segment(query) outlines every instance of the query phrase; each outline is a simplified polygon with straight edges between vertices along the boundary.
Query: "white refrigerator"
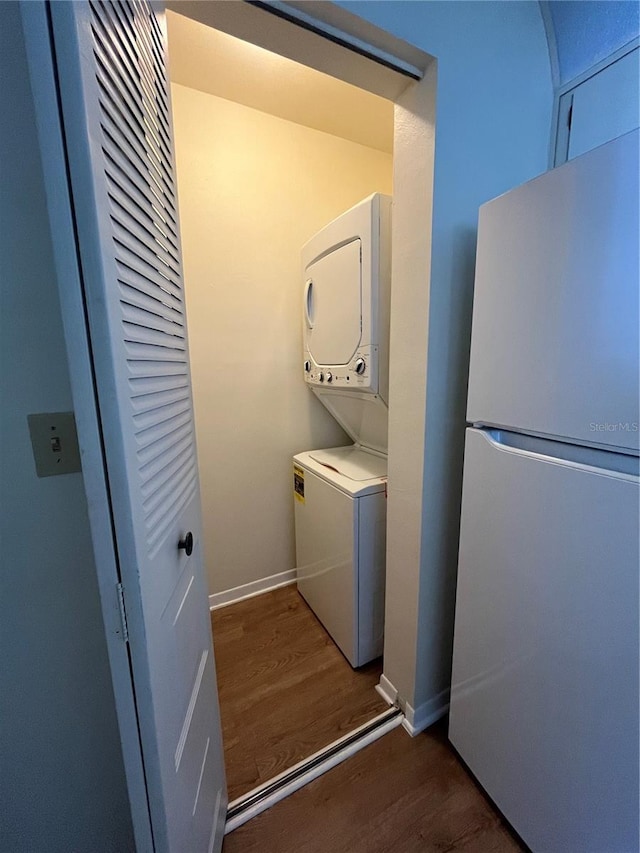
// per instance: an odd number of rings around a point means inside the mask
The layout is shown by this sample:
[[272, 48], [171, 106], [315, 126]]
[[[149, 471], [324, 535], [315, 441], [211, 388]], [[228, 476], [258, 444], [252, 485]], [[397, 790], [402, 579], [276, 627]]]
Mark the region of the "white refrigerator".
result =
[[630, 853], [639, 847], [639, 421], [639, 132], [635, 131], [578, 158], [484, 205], [480, 210], [469, 385], [449, 737], [465, 763], [532, 851]]

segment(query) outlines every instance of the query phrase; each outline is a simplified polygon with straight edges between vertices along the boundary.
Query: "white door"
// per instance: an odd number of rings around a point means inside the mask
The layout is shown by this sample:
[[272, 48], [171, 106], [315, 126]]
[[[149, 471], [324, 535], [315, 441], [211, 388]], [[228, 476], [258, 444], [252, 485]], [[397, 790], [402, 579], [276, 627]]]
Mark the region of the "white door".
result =
[[221, 848], [226, 798], [213, 652], [201, 549], [201, 523], [176, 195], [169, 84], [165, 53], [164, 17], [148, 3], [81, 3], [52, 3], [49, 8], [78, 250], [117, 551], [129, 631], [133, 678], [155, 850], [176, 853], [204, 853]]

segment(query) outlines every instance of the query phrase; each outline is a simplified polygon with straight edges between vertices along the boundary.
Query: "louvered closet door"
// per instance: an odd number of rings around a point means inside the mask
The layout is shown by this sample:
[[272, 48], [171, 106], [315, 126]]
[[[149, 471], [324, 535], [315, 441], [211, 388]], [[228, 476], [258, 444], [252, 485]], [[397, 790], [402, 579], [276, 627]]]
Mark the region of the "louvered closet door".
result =
[[[155, 847], [159, 851], [204, 853], [221, 848], [226, 799], [214, 662], [202, 558], [199, 494], [185, 316], [164, 23], [164, 16], [148, 3], [54, 2], [50, 8], [79, 249], [117, 545], [129, 627], [131, 657]], [[190, 557], [177, 545], [190, 530], [195, 546]]]

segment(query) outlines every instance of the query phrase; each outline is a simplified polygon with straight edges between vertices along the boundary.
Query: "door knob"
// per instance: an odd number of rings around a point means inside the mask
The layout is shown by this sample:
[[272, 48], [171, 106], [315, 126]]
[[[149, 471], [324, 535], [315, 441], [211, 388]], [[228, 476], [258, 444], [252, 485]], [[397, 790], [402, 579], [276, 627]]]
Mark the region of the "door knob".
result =
[[192, 554], [194, 541], [192, 532], [190, 530], [183, 539], [179, 540], [178, 545], [178, 550], [184, 550], [187, 556], [189, 556]]

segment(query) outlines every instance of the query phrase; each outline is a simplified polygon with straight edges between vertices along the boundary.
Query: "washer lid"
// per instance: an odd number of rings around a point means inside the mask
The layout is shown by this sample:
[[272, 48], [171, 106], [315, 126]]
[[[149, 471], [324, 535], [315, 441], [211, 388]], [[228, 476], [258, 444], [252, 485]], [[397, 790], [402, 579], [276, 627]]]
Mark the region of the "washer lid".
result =
[[387, 458], [378, 456], [368, 452], [356, 446], [350, 446], [313, 451], [309, 452], [310, 457], [321, 464], [355, 481], [362, 481], [387, 476]]
[[[352, 498], [385, 491], [386, 483], [387, 459], [372, 453], [356, 445], [325, 450], [303, 452], [294, 456], [294, 464], [306, 471], [314, 474], [339, 489]], [[355, 479], [342, 472], [346, 469], [362, 478]]]

